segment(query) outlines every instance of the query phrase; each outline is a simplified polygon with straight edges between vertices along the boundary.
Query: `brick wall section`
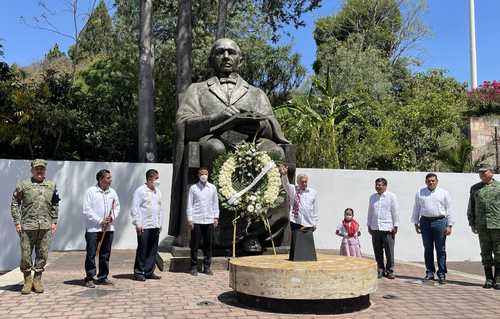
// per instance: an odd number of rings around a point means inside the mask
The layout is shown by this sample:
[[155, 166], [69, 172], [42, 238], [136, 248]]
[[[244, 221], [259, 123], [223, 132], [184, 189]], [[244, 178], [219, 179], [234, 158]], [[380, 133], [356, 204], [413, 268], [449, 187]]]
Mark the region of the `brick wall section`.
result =
[[[500, 116], [496, 115], [491, 116], [475, 117], [471, 117], [469, 122], [470, 126], [470, 141], [473, 148], [472, 159], [474, 161], [480, 158], [485, 154], [491, 154], [486, 161], [491, 164], [495, 165], [495, 154], [494, 133], [494, 129], [495, 125], [500, 125]], [[498, 129], [500, 132], [500, 127]]]

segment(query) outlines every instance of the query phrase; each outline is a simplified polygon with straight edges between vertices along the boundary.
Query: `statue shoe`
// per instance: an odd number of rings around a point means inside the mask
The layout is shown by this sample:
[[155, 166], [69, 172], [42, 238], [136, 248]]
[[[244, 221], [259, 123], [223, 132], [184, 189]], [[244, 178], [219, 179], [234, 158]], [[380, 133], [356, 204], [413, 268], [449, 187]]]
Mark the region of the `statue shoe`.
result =
[[41, 279], [42, 275], [42, 273], [40, 272], [35, 272], [35, 274], [33, 280], [33, 284], [32, 288], [34, 292], [39, 293], [43, 293], [44, 291], [44, 290]]
[[31, 271], [26, 271], [28, 272], [24, 272], [24, 283], [23, 287], [21, 291], [21, 294], [30, 294], [32, 289], [33, 281], [31, 273]]

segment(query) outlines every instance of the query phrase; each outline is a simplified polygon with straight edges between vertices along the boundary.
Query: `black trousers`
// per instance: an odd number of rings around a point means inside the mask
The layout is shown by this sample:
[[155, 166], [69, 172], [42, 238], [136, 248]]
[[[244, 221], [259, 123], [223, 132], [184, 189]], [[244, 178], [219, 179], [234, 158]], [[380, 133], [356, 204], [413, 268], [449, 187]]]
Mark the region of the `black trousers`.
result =
[[198, 262], [198, 250], [200, 246], [200, 240], [202, 240], [203, 244], [202, 248], [204, 256], [203, 265], [205, 270], [210, 268], [212, 255], [212, 245], [214, 229], [214, 224], [193, 224], [193, 228], [191, 232], [191, 239], [190, 243], [191, 255], [191, 268], [197, 268]]
[[[394, 235], [389, 231], [372, 230], [372, 242], [375, 258], [377, 262], [378, 272], [394, 273]], [[384, 266], [384, 251], [386, 258], [386, 263]]]
[[[97, 249], [98, 243], [101, 239], [103, 235], [103, 232], [86, 232], [85, 236], [86, 244], [86, 253], [85, 266], [86, 276], [85, 280], [88, 281], [92, 280], [96, 275], [97, 270], [95, 260]], [[99, 261], [99, 272], [97, 275], [97, 280], [106, 279], [109, 273], [109, 263], [114, 232], [110, 231], [106, 231], [104, 239], [102, 245], [100, 248]]]
[[134, 268], [134, 274], [137, 275], [148, 276], [152, 275], [155, 269], [156, 261], [156, 257], [158, 250], [158, 245], [160, 229], [158, 228], [152, 228], [150, 229], [144, 229], [143, 234], [137, 234], [137, 247]]

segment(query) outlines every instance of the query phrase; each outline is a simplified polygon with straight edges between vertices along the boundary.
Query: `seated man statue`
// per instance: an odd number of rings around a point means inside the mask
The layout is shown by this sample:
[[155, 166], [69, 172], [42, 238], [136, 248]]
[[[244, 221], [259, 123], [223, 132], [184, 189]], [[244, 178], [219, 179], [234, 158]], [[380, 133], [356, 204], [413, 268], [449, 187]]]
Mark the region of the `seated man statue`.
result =
[[209, 63], [216, 75], [205, 81], [191, 84], [181, 97], [176, 117], [176, 137], [169, 231], [170, 235], [175, 236], [177, 245], [185, 246], [187, 242], [186, 219], [185, 215], [187, 183], [191, 182], [189, 169], [185, 168], [188, 154], [185, 149], [188, 143], [194, 141], [199, 143], [199, 164], [204, 167], [211, 168], [213, 160], [242, 141], [255, 142], [260, 150], [275, 153], [284, 159], [284, 153], [282, 148], [279, 144], [288, 144], [274, 115], [269, 100], [264, 92], [246, 82], [238, 73], [242, 61], [240, 49], [234, 41], [226, 38], [216, 40], [211, 49], [209, 59]]

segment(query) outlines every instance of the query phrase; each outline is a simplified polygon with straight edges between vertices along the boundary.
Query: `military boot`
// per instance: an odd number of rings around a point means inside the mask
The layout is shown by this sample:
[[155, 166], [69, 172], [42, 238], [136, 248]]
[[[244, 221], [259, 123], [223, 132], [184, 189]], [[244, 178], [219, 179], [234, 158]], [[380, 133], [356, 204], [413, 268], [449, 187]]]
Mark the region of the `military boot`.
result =
[[32, 289], [33, 280], [32, 279], [31, 271], [25, 271], [24, 274], [24, 283], [23, 287], [21, 291], [21, 294], [30, 294], [30, 293]]
[[494, 283], [493, 288], [497, 290], [500, 290], [500, 266], [495, 266], [495, 270]]
[[43, 272], [35, 272], [33, 280], [33, 291], [37, 293], [43, 293], [44, 291], [44, 289], [41, 281], [42, 273]]
[[485, 266], [484, 269], [486, 280], [483, 286], [483, 288], [487, 288], [485, 289], [491, 288], [493, 287], [494, 281], [493, 272], [492, 267]]

